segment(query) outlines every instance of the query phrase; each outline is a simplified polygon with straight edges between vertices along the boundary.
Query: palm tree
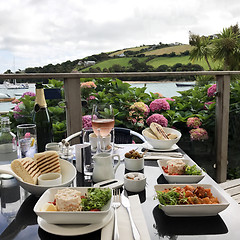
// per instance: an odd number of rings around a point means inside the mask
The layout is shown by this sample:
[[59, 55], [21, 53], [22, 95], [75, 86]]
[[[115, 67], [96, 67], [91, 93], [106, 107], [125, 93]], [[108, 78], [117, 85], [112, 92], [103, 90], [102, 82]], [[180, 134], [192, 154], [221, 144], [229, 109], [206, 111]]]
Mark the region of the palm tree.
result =
[[222, 32], [219, 34], [217, 38], [213, 40], [213, 52], [214, 60], [223, 60], [223, 70], [239, 70], [240, 68], [240, 35], [238, 25], [236, 25], [228, 28], [224, 28]]
[[211, 66], [208, 59], [212, 56], [212, 54], [211, 41], [209, 37], [196, 35], [190, 32], [189, 39], [189, 44], [194, 47], [190, 52], [190, 60], [194, 61], [199, 59], [200, 60], [204, 59], [206, 62], [209, 68], [209, 70], [212, 70]]

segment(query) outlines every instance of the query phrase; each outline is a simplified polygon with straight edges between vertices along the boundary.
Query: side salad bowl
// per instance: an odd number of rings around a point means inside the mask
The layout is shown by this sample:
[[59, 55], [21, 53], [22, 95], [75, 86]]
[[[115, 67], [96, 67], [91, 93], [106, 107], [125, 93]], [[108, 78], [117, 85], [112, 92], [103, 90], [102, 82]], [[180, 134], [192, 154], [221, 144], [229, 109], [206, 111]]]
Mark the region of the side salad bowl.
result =
[[186, 165], [191, 166], [191, 167], [195, 165], [195, 170], [200, 171], [201, 171], [201, 175], [171, 175], [167, 173], [163, 170], [163, 167], [167, 167], [167, 162], [171, 159], [165, 159], [163, 160], [158, 160], [157, 162], [161, 172], [166, 180], [170, 183], [197, 183], [202, 180], [205, 176], [205, 172], [197, 165], [191, 161], [186, 159], [181, 159]]
[[[43, 210], [46, 203], [50, 202], [54, 202], [55, 196], [55, 194], [59, 191], [57, 190], [65, 189], [62, 187], [60, 188], [51, 188], [44, 192], [44, 193], [39, 199], [36, 204], [34, 208], [34, 211], [36, 214], [47, 222], [53, 224], [92, 224], [101, 222], [110, 212], [112, 201], [112, 189], [111, 192], [111, 196], [110, 200], [106, 203], [101, 210], [102, 211], [47, 211]], [[81, 196], [85, 196], [88, 192], [89, 187], [70, 187], [70, 189], [73, 189], [81, 192]], [[94, 189], [96, 188], [92, 188], [90, 189]]]

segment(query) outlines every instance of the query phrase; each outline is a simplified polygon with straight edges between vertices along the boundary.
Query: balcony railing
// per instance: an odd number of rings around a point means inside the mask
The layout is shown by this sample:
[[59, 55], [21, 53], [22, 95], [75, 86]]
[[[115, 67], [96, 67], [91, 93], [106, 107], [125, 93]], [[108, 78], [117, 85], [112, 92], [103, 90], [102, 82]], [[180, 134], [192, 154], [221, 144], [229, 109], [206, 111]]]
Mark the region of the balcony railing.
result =
[[[109, 78], [136, 77], [140, 77], [144, 78], [151, 77], [159, 77], [190, 76], [209, 75], [216, 76], [217, 89], [216, 100], [216, 126], [215, 133], [216, 150], [215, 148], [216, 156], [216, 178], [218, 182], [226, 182], [227, 174], [228, 139], [229, 119], [230, 80], [231, 75], [239, 75], [240, 71], [197, 71], [195, 72], [142, 72], [120, 73], [57, 73], [35, 74], [0, 74], [0, 79], [47, 79], [52, 78], [64, 81], [64, 85], [66, 108], [67, 134], [68, 136], [81, 130], [82, 126], [82, 112], [80, 88], [80, 78], [100, 78], [104, 77]], [[159, 80], [160, 82], [164, 80]]]

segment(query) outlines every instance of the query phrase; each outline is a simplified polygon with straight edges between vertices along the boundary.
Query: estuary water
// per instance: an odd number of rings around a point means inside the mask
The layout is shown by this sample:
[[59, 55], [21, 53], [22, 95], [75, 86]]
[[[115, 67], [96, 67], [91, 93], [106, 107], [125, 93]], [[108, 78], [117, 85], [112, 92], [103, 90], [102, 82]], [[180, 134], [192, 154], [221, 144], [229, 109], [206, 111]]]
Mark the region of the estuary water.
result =
[[[146, 92], [148, 93], [152, 92], [153, 93], [160, 93], [165, 97], [170, 97], [177, 96], [181, 95], [177, 92], [179, 91], [183, 91], [192, 88], [191, 86], [177, 87], [175, 82], [128, 82], [134, 87], [144, 87], [146, 83], [146, 88], [147, 86]], [[35, 92], [35, 84], [29, 84], [29, 89], [6, 89], [3, 84], [0, 84], [0, 93], [4, 93], [10, 95], [11, 97], [20, 98], [23, 93], [26, 92], [30, 91], [31, 92]], [[15, 105], [10, 102], [0, 102], [0, 113], [3, 112], [7, 112], [12, 109], [11, 108], [15, 106]], [[178, 83], [187, 83], [194, 84], [194, 82], [177, 82]]]

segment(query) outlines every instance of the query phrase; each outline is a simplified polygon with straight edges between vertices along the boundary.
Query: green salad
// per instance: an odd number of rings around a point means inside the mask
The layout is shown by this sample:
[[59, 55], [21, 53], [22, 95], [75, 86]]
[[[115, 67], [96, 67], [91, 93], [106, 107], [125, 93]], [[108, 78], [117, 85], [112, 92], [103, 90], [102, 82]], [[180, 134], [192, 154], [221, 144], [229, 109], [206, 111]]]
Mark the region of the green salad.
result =
[[185, 174], [188, 175], [202, 175], [202, 172], [199, 168], [198, 170], [196, 165], [191, 166], [187, 165], [186, 164], [185, 170]]
[[103, 206], [105, 206], [110, 199], [111, 199], [112, 193], [110, 189], [108, 188], [90, 188], [89, 187], [88, 192], [84, 197], [83, 195], [81, 203], [82, 207], [82, 210], [85, 211], [99, 211], [101, 210]]

